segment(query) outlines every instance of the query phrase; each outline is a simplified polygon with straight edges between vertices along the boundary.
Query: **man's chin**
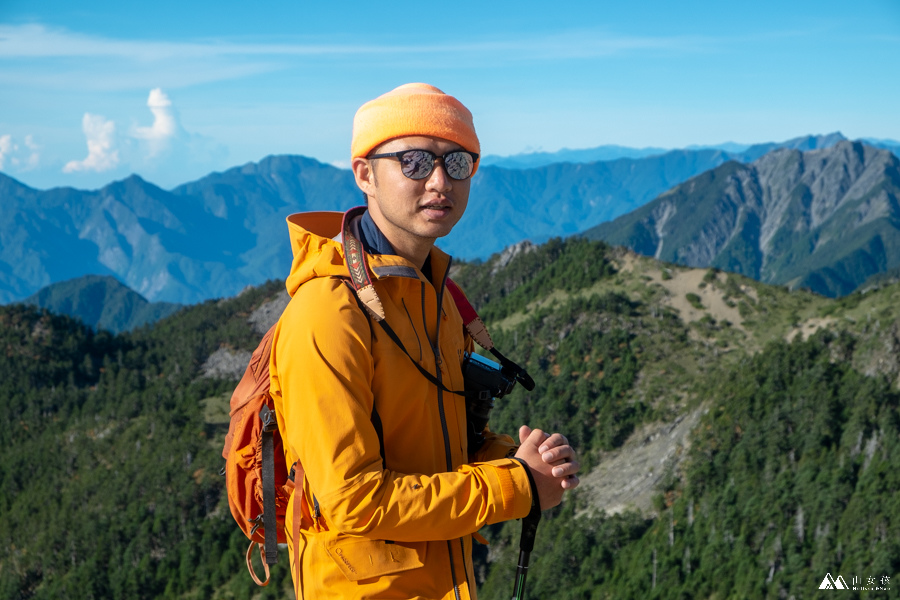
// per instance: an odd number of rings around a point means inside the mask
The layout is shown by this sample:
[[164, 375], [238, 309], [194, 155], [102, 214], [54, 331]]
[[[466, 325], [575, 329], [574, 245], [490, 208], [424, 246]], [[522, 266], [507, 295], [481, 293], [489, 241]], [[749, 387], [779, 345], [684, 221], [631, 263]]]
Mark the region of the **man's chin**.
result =
[[423, 237], [434, 239], [445, 237], [450, 234], [454, 226], [447, 227], [441, 226], [443, 227], [434, 227], [430, 228], [425, 232], [423, 232]]
[[418, 227], [418, 233], [423, 237], [433, 238], [434, 239], [446, 236], [451, 232], [457, 223], [457, 220], [442, 220], [441, 221], [427, 220]]

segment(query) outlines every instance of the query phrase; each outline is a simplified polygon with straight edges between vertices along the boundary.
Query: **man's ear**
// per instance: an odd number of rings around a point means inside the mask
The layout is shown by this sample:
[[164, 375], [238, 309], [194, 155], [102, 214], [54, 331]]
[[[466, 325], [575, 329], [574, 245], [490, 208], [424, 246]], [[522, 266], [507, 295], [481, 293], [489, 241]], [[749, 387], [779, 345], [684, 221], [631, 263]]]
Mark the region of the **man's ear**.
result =
[[376, 185], [373, 165], [367, 158], [357, 157], [352, 160], [351, 167], [357, 185], [364, 194], [370, 197], [374, 196], [375, 189]]

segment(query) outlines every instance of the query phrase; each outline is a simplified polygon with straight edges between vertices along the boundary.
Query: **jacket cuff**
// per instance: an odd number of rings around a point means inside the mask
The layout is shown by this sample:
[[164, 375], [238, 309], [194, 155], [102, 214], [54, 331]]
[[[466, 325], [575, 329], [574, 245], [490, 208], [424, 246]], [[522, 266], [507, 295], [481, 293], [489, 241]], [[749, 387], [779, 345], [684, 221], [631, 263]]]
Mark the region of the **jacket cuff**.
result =
[[498, 479], [500, 495], [502, 500], [501, 521], [524, 518], [530, 514], [532, 507], [532, 490], [529, 478], [529, 474], [524, 466], [515, 459], [502, 459], [484, 463], [493, 467]]
[[532, 502], [530, 511], [526, 518], [533, 519], [540, 519], [541, 512], [539, 494], [537, 486], [528, 464], [522, 458], [512, 458], [521, 464], [526, 473], [529, 482]]

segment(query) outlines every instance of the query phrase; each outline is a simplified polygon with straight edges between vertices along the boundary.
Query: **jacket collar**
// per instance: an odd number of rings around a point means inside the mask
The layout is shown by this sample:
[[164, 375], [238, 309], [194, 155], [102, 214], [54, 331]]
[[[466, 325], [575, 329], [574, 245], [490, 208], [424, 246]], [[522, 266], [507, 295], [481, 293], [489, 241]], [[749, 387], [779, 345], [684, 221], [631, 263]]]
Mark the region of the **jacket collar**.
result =
[[386, 237], [377, 226], [371, 216], [370, 212], [367, 209], [362, 215], [359, 222], [359, 226], [360, 240], [367, 254], [372, 255], [395, 255], [396, 253]]
[[[371, 217], [371, 213], [367, 210], [360, 216], [358, 229], [360, 240], [367, 255], [383, 255], [398, 256], [388, 240]], [[394, 267], [390, 269], [390, 273], [383, 267], [381, 270], [386, 276], [392, 273], [399, 276], [417, 277], [417, 274], [408, 272], [406, 267]], [[431, 258], [430, 254], [421, 269], [422, 273], [428, 281], [433, 281]], [[373, 272], [376, 267], [372, 266]]]

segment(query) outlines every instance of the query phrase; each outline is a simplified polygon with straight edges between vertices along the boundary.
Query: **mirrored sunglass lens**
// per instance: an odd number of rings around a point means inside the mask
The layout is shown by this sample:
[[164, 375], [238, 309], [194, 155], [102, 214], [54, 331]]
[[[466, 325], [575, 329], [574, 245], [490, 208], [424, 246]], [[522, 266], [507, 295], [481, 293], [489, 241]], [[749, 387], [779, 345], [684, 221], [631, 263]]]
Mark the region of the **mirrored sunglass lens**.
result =
[[453, 152], [445, 155], [444, 160], [445, 167], [449, 176], [454, 179], [461, 180], [468, 178], [472, 173], [474, 162], [471, 155], [465, 152]]
[[401, 168], [402, 173], [407, 177], [415, 180], [425, 178], [431, 173], [433, 166], [433, 155], [420, 150], [413, 150], [403, 154], [400, 158]]

